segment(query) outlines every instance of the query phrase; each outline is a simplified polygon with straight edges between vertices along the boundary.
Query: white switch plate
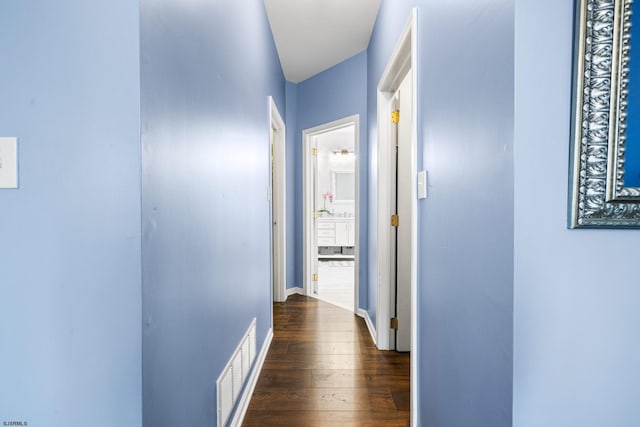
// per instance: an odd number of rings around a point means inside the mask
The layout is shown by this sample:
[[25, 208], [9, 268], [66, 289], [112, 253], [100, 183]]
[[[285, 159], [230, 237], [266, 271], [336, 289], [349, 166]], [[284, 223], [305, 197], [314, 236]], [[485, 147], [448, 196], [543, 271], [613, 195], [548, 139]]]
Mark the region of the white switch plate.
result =
[[0, 137], [0, 189], [14, 189], [18, 188], [18, 173], [17, 150], [17, 138], [13, 137]]
[[419, 171], [418, 174], [417, 184], [418, 188], [418, 199], [425, 199], [427, 196], [427, 176], [426, 171]]

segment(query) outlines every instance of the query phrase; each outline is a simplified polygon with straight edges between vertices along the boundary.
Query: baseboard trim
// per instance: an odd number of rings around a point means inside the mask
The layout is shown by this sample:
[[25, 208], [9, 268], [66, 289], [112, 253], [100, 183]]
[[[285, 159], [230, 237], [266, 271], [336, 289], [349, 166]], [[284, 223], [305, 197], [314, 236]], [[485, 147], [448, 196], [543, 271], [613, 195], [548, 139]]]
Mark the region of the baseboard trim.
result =
[[239, 400], [237, 408], [234, 415], [229, 424], [229, 426], [236, 427], [241, 425], [244, 419], [256, 385], [273, 338], [273, 329], [270, 328], [265, 339], [261, 350], [256, 360], [256, 362], [242, 394]]
[[294, 287], [292, 288], [288, 288], [286, 291], [286, 296], [288, 297], [295, 294], [304, 295], [304, 289], [300, 287]]
[[364, 319], [372, 339], [375, 345], [377, 346], [377, 341], [376, 337], [377, 337], [376, 331], [374, 326], [367, 311], [359, 308], [356, 313], [356, 314]]

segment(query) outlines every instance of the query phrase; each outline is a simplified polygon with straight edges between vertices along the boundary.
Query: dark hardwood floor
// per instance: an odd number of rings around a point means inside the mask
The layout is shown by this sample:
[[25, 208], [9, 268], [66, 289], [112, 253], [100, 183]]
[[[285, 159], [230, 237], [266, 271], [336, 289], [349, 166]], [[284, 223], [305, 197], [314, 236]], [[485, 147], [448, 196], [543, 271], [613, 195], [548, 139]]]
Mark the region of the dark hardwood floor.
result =
[[274, 337], [246, 415], [243, 426], [365, 426], [408, 426], [410, 417], [409, 406], [409, 372], [410, 366], [409, 355], [377, 350], [372, 341], [364, 321], [348, 311], [318, 300], [298, 295], [291, 295], [286, 302], [274, 304]]

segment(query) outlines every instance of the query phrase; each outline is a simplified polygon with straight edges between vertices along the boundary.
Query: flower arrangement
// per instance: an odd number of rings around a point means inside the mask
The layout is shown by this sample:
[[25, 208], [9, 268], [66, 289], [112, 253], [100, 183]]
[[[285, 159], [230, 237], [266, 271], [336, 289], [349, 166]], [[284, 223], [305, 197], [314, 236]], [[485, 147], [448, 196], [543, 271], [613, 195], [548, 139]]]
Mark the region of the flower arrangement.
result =
[[322, 213], [326, 213], [330, 215], [331, 215], [331, 213], [326, 207], [326, 202], [328, 198], [330, 203], [333, 203], [334, 197], [332, 193], [328, 191], [327, 193], [322, 194], [323, 202], [323, 209], [322, 209], [317, 212]]

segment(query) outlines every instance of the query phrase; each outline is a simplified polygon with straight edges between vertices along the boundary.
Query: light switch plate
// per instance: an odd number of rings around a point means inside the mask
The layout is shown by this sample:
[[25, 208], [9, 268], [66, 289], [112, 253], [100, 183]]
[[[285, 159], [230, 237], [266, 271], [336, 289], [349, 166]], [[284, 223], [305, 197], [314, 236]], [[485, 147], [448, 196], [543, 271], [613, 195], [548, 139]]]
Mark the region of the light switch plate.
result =
[[425, 199], [427, 196], [427, 175], [426, 171], [419, 171], [418, 174], [417, 184], [418, 188], [418, 199]]
[[17, 138], [13, 137], [0, 137], [0, 189], [14, 189], [18, 188]]

